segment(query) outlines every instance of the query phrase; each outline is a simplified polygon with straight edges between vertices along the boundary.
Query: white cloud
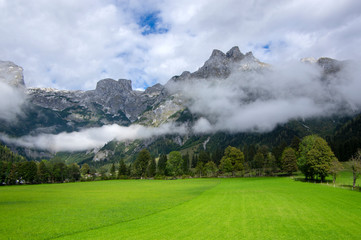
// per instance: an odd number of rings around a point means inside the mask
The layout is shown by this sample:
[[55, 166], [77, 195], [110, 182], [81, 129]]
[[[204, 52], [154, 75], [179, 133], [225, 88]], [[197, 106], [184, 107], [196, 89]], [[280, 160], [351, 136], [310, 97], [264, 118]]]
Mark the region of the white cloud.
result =
[[165, 124], [157, 128], [146, 127], [139, 125], [132, 125], [128, 127], [125, 127], [114, 124], [112, 125], [107, 125], [96, 128], [90, 128], [75, 132], [67, 133], [65, 132], [54, 135], [55, 134], [41, 134], [37, 136], [25, 136], [18, 138], [12, 138], [4, 134], [0, 134], [0, 139], [10, 144], [14, 144], [24, 147], [47, 150], [52, 152], [67, 151], [79, 151], [102, 147], [106, 143], [114, 139], [120, 141], [140, 139], [149, 138], [169, 134], [185, 134], [186, 130], [184, 126], [177, 126], [170, 124]]
[[[25, 80], [27, 85], [71, 89], [93, 89], [98, 80], [107, 77], [132, 79], [134, 87], [139, 88], [159, 82], [164, 83], [174, 75], [178, 75], [185, 70], [195, 71], [207, 59], [214, 48], [226, 51], [237, 44], [243, 52], [253, 51], [258, 58], [272, 63], [309, 56], [328, 56], [341, 59], [360, 59], [360, 51], [355, 51], [361, 44], [361, 2], [353, 0], [334, 1], [314, 0], [241, 1], [235, 0], [220, 1], [212, 0], [193, 1], [189, 0], [169, 1], [156, 0], [152, 1], [80, 0], [76, 1], [68, 0], [30, 0], [26, 1], [16, 0], [1, 0], [0, 5], [0, 59], [12, 61], [25, 68]], [[168, 27], [168, 32], [160, 34], [141, 35], [143, 30], [138, 24], [142, 15], [152, 12], [159, 13], [159, 27]], [[268, 44], [270, 48], [266, 51], [262, 47]]]
[[26, 96], [24, 92], [24, 89], [13, 87], [8, 84], [1, 81], [0, 82], [0, 119], [4, 120], [8, 122], [16, 122], [17, 116], [21, 114], [22, 114], [22, 108], [23, 106], [26, 102]]
[[255, 131], [259, 132], [272, 131], [278, 124], [283, 124], [293, 119], [304, 119], [312, 117], [331, 116], [338, 113], [349, 114], [361, 110], [361, 98], [359, 92], [361, 85], [360, 78], [361, 74], [357, 64], [351, 63], [335, 76], [329, 76], [328, 80], [322, 80], [322, 70], [317, 64], [313, 65], [299, 62], [292, 62], [274, 66], [261, 72], [255, 71], [246, 72], [240, 71], [235, 72], [226, 79], [195, 79], [180, 81], [170, 85], [170, 91], [180, 92], [185, 98], [191, 113], [202, 116], [193, 127], [193, 131], [197, 133], [213, 133], [218, 131], [239, 132]]

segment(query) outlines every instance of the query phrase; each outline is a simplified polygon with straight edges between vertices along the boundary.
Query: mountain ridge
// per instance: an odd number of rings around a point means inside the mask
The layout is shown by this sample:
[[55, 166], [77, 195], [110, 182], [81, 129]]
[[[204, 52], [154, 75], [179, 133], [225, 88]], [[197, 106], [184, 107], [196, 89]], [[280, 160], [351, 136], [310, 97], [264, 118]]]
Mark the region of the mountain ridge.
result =
[[[116, 80], [108, 78], [98, 81], [95, 90], [81, 91], [62, 90], [47, 88], [27, 88], [27, 94], [30, 106], [20, 120], [26, 123], [20, 131], [16, 125], [0, 122], [0, 130], [12, 136], [22, 136], [27, 134], [36, 135], [44, 133], [51, 134], [57, 134], [63, 132], [71, 132], [93, 127], [98, 127], [109, 124], [118, 124], [124, 126], [135, 124], [157, 127], [167, 122], [182, 123], [193, 123], [201, 117], [189, 111], [186, 99], [178, 92], [169, 91], [173, 83], [201, 79], [227, 79], [233, 72], [240, 72], [260, 71], [271, 68], [269, 64], [261, 62], [250, 52], [243, 54], [238, 47], [234, 47], [225, 53], [215, 48], [207, 61], [196, 71], [192, 73], [185, 71], [180, 76], [173, 76], [164, 86], [158, 83], [142, 91], [133, 90], [131, 80], [123, 79]], [[312, 63], [322, 68], [325, 76], [337, 73], [343, 66], [343, 62], [328, 58], [320, 58]], [[192, 135], [174, 136], [169, 139], [165, 137], [160, 138], [175, 148], [193, 144]], [[7, 67], [13, 67], [15, 76], [17, 76], [14, 86], [25, 86], [21, 67], [17, 68], [8, 63]], [[152, 138], [137, 144], [128, 154], [132, 154], [144, 147], [156, 144], [159, 138]], [[116, 150], [101, 155], [101, 149], [94, 159], [100, 156], [111, 157], [116, 154]], [[208, 140], [204, 147], [208, 144], [214, 144], [214, 139], [211, 138], [212, 134], [206, 134]], [[36, 153], [26, 148], [27, 153], [36, 158]], [[343, 121], [334, 124], [330, 129], [334, 127]], [[242, 142], [242, 140], [231, 140], [235, 142]], [[302, 128], [302, 123], [296, 125]], [[123, 153], [127, 147], [122, 147]], [[247, 135], [240, 134], [243, 138]]]

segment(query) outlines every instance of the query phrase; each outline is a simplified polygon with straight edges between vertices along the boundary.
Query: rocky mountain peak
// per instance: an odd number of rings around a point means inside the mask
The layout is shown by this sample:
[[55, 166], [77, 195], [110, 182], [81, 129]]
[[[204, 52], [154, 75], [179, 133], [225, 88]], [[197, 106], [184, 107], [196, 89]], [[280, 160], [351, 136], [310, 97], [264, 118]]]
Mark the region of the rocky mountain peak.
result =
[[153, 86], [147, 88], [144, 92], [146, 94], [159, 94], [164, 88], [164, 86], [162, 84], [158, 83]]
[[262, 68], [267, 66], [254, 57], [252, 52], [249, 52], [244, 55], [239, 49], [239, 47], [235, 46], [230, 49], [226, 54], [219, 50], [213, 50], [212, 55], [199, 70], [191, 74], [191, 77], [198, 78], [205, 78], [214, 77], [227, 78], [231, 73], [233, 68], [237, 68], [243, 70], [253, 70]]
[[341, 68], [342, 63], [339, 61], [331, 58], [323, 57], [322, 57], [317, 60], [317, 64], [323, 69], [326, 74], [334, 73], [338, 72]]
[[25, 85], [23, 75], [23, 69], [19, 66], [13, 63], [14, 62], [4, 61], [0, 61], [0, 81], [3, 82], [4, 82], [12, 86], [19, 87], [25, 87]]
[[240, 51], [238, 46], [234, 46], [236, 47], [232, 47], [226, 54], [227, 58], [228, 58], [234, 61], [239, 61], [243, 59], [244, 58], [244, 54], [240, 53], [242, 52]]
[[121, 79], [120, 79], [117, 81], [113, 79], [108, 78], [106, 79], [105, 79], [98, 81], [95, 91], [98, 93], [103, 94], [113, 94], [125, 92], [130, 92], [132, 91], [131, 80]]
[[212, 53], [209, 60], [217, 58], [225, 58], [226, 56], [226, 54], [219, 50], [218, 49], [214, 49], [212, 52]]
[[245, 55], [246, 58], [257, 60], [254, 56], [251, 50], [249, 53], [248, 51]]

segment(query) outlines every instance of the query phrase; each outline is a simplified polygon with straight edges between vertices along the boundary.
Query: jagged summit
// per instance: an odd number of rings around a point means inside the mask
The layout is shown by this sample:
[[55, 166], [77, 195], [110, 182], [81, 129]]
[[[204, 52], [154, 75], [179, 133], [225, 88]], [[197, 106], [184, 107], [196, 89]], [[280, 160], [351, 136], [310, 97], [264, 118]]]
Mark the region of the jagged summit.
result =
[[226, 54], [227, 58], [229, 58], [233, 60], [234, 61], [239, 61], [243, 59], [244, 58], [244, 54], [240, 53], [242, 52], [240, 51], [238, 46], [235, 46], [231, 48]]
[[221, 51], [217, 49], [214, 49], [210, 57], [206, 62], [218, 61], [221, 59], [225, 61], [229, 61], [236, 62], [241, 60], [246, 56], [240, 51], [238, 46], [234, 46], [226, 53], [224, 53]]
[[221, 51], [217, 49], [214, 49], [212, 52], [211, 57], [210, 55], [210, 59], [219, 58], [219, 57], [222, 58], [226, 57], [226, 54]]
[[269, 66], [269, 65], [260, 61], [254, 57], [252, 51], [244, 54], [240, 51], [238, 46], [234, 46], [226, 53], [224, 53], [218, 49], [214, 49], [209, 59], [205, 62], [203, 66], [196, 71], [192, 73], [185, 71], [179, 76], [175, 76], [171, 78], [169, 82], [173, 82], [180, 81], [193, 78], [227, 78], [235, 68], [241, 71], [245, 71], [261, 69]]

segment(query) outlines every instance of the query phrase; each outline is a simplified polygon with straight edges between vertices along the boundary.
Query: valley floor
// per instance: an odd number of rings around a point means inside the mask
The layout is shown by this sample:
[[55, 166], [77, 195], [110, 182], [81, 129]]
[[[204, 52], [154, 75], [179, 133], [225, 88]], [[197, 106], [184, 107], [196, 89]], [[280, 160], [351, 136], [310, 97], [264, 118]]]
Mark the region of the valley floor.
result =
[[290, 178], [233, 178], [228, 179], [196, 179], [165, 181], [135, 180], [28, 186], [12, 186], [0, 188], [1, 239], [358, 239], [361, 235], [361, 193], [324, 185], [295, 181]]

